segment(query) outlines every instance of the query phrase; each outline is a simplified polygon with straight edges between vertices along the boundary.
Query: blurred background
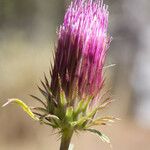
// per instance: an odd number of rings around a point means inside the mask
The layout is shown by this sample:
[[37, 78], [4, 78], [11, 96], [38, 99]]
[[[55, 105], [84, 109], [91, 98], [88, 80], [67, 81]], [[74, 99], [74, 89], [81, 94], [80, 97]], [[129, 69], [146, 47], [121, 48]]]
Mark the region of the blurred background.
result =
[[[109, 127], [104, 127], [100, 128], [104, 133], [110, 137], [114, 150], [150, 150], [150, 62], [150, 18], [150, 0], [104, 0], [104, 3], [108, 4], [110, 13], [109, 22], [109, 33], [114, 37], [110, 47], [108, 56], [107, 65], [116, 63], [116, 66], [109, 69], [108, 86], [112, 88], [112, 92], [113, 96], [116, 100], [106, 111], [105, 113], [113, 115], [122, 119]], [[56, 30], [62, 22], [65, 10], [70, 0], [0, 0], [0, 106], [9, 98], [19, 98], [23, 100], [28, 104], [33, 105], [35, 104], [34, 100], [30, 98], [29, 94], [32, 94], [40, 96], [36, 86], [43, 77], [43, 72], [48, 73], [49, 66], [51, 58], [52, 51], [57, 40]], [[9, 105], [5, 109], [0, 108], [0, 150], [55, 150], [59, 149], [59, 138], [51, 128], [40, 124], [32, 120], [19, 108], [13, 105]], [[89, 133], [83, 133], [73, 137], [72, 142], [75, 146], [74, 150], [100, 150], [108, 150], [110, 149], [109, 145], [101, 142], [99, 138]]]

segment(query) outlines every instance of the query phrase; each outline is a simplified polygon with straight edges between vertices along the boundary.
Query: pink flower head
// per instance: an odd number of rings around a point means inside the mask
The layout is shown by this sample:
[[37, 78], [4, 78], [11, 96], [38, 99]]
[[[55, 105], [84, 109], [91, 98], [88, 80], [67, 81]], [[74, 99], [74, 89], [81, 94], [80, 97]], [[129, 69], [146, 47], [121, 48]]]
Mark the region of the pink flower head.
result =
[[104, 5], [102, 0], [74, 0], [70, 5], [65, 15], [63, 24], [60, 27], [58, 33], [58, 43], [55, 55], [54, 66], [51, 77], [52, 77], [51, 84], [51, 88], [54, 95], [56, 96], [59, 90], [59, 86], [58, 75], [60, 78], [63, 90], [64, 90], [66, 97], [72, 99], [77, 96], [80, 98], [84, 98], [90, 96], [94, 97], [99, 93], [101, 88], [103, 84], [103, 74], [102, 72], [104, 64], [106, 53], [110, 43], [110, 38], [107, 36], [108, 18], [109, 13], [106, 5]]
[[[53, 127], [53, 129], [58, 129], [59, 136], [61, 136], [60, 150], [68, 150], [72, 136], [76, 132], [82, 131], [86, 131], [94, 133], [98, 135], [102, 141], [110, 144], [110, 141], [108, 137], [96, 129], [92, 128], [95, 126], [105, 125], [118, 119], [111, 116], [101, 117], [95, 118], [96, 114], [103, 108], [112, 102], [110, 97], [102, 96], [100, 92], [103, 85], [104, 79], [103, 74], [103, 70], [106, 54], [108, 48], [110, 43], [110, 39], [107, 34], [108, 18], [109, 13], [106, 5], [104, 5], [102, 0], [74, 0], [69, 6], [65, 15], [63, 24], [60, 27], [58, 33], [58, 41], [55, 53], [54, 61], [54, 65], [50, 71], [51, 79], [50, 83], [45, 74], [44, 81], [41, 80], [42, 88], [38, 87], [41, 93], [44, 97], [44, 100], [32, 95], [31, 96], [43, 105], [39, 107], [30, 107], [23, 102], [19, 99], [11, 99], [2, 106], [5, 106], [12, 102], [14, 102], [21, 106], [26, 113], [32, 118], [38, 121], [43, 124]], [[101, 101], [97, 100], [100, 98]]]
[[[58, 41], [55, 53], [54, 62], [54, 66], [50, 69], [51, 81], [50, 83], [45, 74], [44, 81], [41, 80], [42, 88], [38, 87], [41, 93], [44, 97], [44, 100], [32, 95], [31, 96], [39, 102], [41, 103], [41, 107], [30, 107], [23, 102], [19, 99], [11, 99], [2, 106], [5, 106], [12, 102], [16, 103], [32, 118], [38, 121], [43, 124], [53, 127], [54, 129], [58, 129], [59, 136], [61, 136], [61, 141], [60, 150], [68, 150], [72, 135], [76, 132], [81, 131], [86, 131], [94, 133], [100, 136], [101, 140], [110, 144], [110, 141], [108, 137], [99, 131], [93, 128], [93, 126], [108, 125], [106, 124], [112, 122], [117, 119], [111, 116], [101, 117], [96, 118], [95, 116], [99, 110], [106, 107], [111, 101], [110, 97], [103, 96], [99, 95], [104, 82], [103, 71], [104, 64], [107, 50], [110, 43], [110, 39], [107, 34], [108, 18], [109, 13], [106, 5], [104, 5], [102, 0], [74, 0], [70, 5], [65, 15], [63, 24], [60, 27], [58, 33]], [[101, 101], [96, 100], [100, 97]]]

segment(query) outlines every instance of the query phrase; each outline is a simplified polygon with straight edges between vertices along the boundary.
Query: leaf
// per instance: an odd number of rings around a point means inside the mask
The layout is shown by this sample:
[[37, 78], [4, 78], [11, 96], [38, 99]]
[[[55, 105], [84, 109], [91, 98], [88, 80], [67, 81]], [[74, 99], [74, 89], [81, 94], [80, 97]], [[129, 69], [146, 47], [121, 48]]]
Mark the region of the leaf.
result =
[[93, 98], [93, 96], [89, 96], [89, 97], [86, 102], [83, 106], [83, 110], [85, 113], [89, 105]]
[[88, 128], [92, 126], [101, 125], [107, 125], [108, 123], [112, 123], [116, 120], [121, 120], [118, 118], [116, 118], [112, 116], [107, 116], [109, 117], [104, 117], [98, 118], [94, 120], [91, 121], [86, 127]]
[[46, 99], [48, 103], [48, 106], [50, 102], [52, 102], [54, 106], [55, 105], [57, 108], [57, 104], [58, 104], [54, 97], [50, 88], [50, 85], [46, 76], [44, 72], [44, 76], [45, 80], [44, 83], [42, 80], [41, 83], [42, 85], [44, 89], [43, 89], [38, 86], [38, 88], [41, 93]]
[[49, 81], [48, 80], [45, 73], [44, 72], [45, 83], [48, 89], [50, 89]]
[[109, 99], [105, 99], [107, 100], [105, 101], [99, 106], [98, 110], [100, 110], [104, 108], [108, 105], [115, 101], [116, 100], [111, 100], [108, 98]]
[[60, 102], [63, 107], [67, 104], [67, 101], [65, 93], [62, 88], [61, 79], [59, 75], [58, 78], [60, 91]]
[[33, 95], [30, 95], [31, 97], [35, 99], [41, 103], [42, 103], [45, 108], [47, 107], [45, 103], [39, 98]]
[[39, 115], [41, 117], [39, 119], [41, 123], [44, 123], [48, 121], [48, 123], [52, 125], [53, 124], [54, 125], [49, 119], [49, 118], [53, 120], [55, 122], [57, 122], [61, 120], [55, 115], [50, 114], [46, 114], [42, 115], [35, 112], [35, 114]]
[[65, 93], [61, 88], [60, 93], [60, 98], [61, 104], [63, 107], [67, 104], [66, 95], [65, 97]]
[[52, 95], [48, 81], [46, 77], [46, 75], [44, 75], [45, 79], [45, 82], [41, 81], [41, 83], [43, 87], [44, 88], [46, 93], [50, 96], [52, 96]]
[[83, 105], [85, 101], [83, 99], [80, 101], [79, 102], [75, 111], [75, 114], [78, 115], [83, 109]]
[[41, 93], [47, 100], [48, 102], [49, 99], [48, 94], [42, 89], [38, 86], [38, 88]]
[[100, 137], [103, 142], [108, 142], [106, 143], [110, 144], [110, 139], [104, 134], [103, 134], [99, 131], [95, 129], [86, 129], [86, 130], [96, 134]]
[[29, 107], [34, 110], [44, 112], [42, 113], [47, 113], [49, 112], [45, 109], [41, 107]]
[[92, 110], [88, 115], [89, 117], [93, 118], [94, 117], [96, 113], [102, 109], [103, 109], [109, 104], [115, 100], [111, 100], [108, 98], [107, 100], [97, 107]]
[[81, 126], [87, 121], [91, 120], [91, 118], [87, 116], [83, 117], [82, 116], [79, 120], [75, 121], [74, 121], [70, 124], [73, 126], [83, 127]]
[[47, 87], [42, 80], [41, 83], [46, 92], [49, 93], [49, 89]]
[[49, 122], [43, 121], [42, 123], [46, 125], [51, 126], [54, 128], [57, 128], [56, 125], [53, 124]]
[[66, 111], [66, 117], [68, 121], [71, 121], [73, 116], [73, 107], [68, 107]]
[[44, 117], [47, 118], [45, 117], [55, 119], [57, 120], [61, 120], [55, 115], [49, 114]]
[[120, 118], [118, 118], [111, 116], [105, 116], [107, 117], [103, 117], [99, 119], [105, 121], [110, 122], [114, 122], [116, 120], [120, 120]]
[[18, 99], [10, 99], [1, 107], [4, 107], [10, 103], [15, 103], [19, 105], [32, 119], [36, 120], [40, 121], [39, 120], [34, 114], [31, 110], [30, 107], [25, 104], [22, 100]]

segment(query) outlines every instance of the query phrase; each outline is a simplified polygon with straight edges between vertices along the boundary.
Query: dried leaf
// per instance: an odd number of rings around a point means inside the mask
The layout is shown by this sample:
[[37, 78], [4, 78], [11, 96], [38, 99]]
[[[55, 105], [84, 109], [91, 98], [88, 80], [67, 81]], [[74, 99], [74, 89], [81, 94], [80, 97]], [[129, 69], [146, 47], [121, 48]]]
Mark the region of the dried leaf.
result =
[[103, 142], [108, 142], [106, 143], [110, 144], [110, 139], [104, 134], [103, 134], [99, 131], [95, 129], [86, 129], [86, 130], [96, 134], [100, 137]]

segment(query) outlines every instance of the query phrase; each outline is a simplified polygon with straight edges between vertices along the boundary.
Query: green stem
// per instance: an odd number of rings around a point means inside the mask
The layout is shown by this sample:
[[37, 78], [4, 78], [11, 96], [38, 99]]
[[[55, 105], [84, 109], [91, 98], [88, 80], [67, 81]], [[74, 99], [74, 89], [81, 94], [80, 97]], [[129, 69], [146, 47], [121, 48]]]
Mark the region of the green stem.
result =
[[60, 149], [61, 150], [68, 150], [69, 148], [70, 143], [73, 133], [72, 129], [71, 131], [67, 131], [62, 134], [61, 142]]

